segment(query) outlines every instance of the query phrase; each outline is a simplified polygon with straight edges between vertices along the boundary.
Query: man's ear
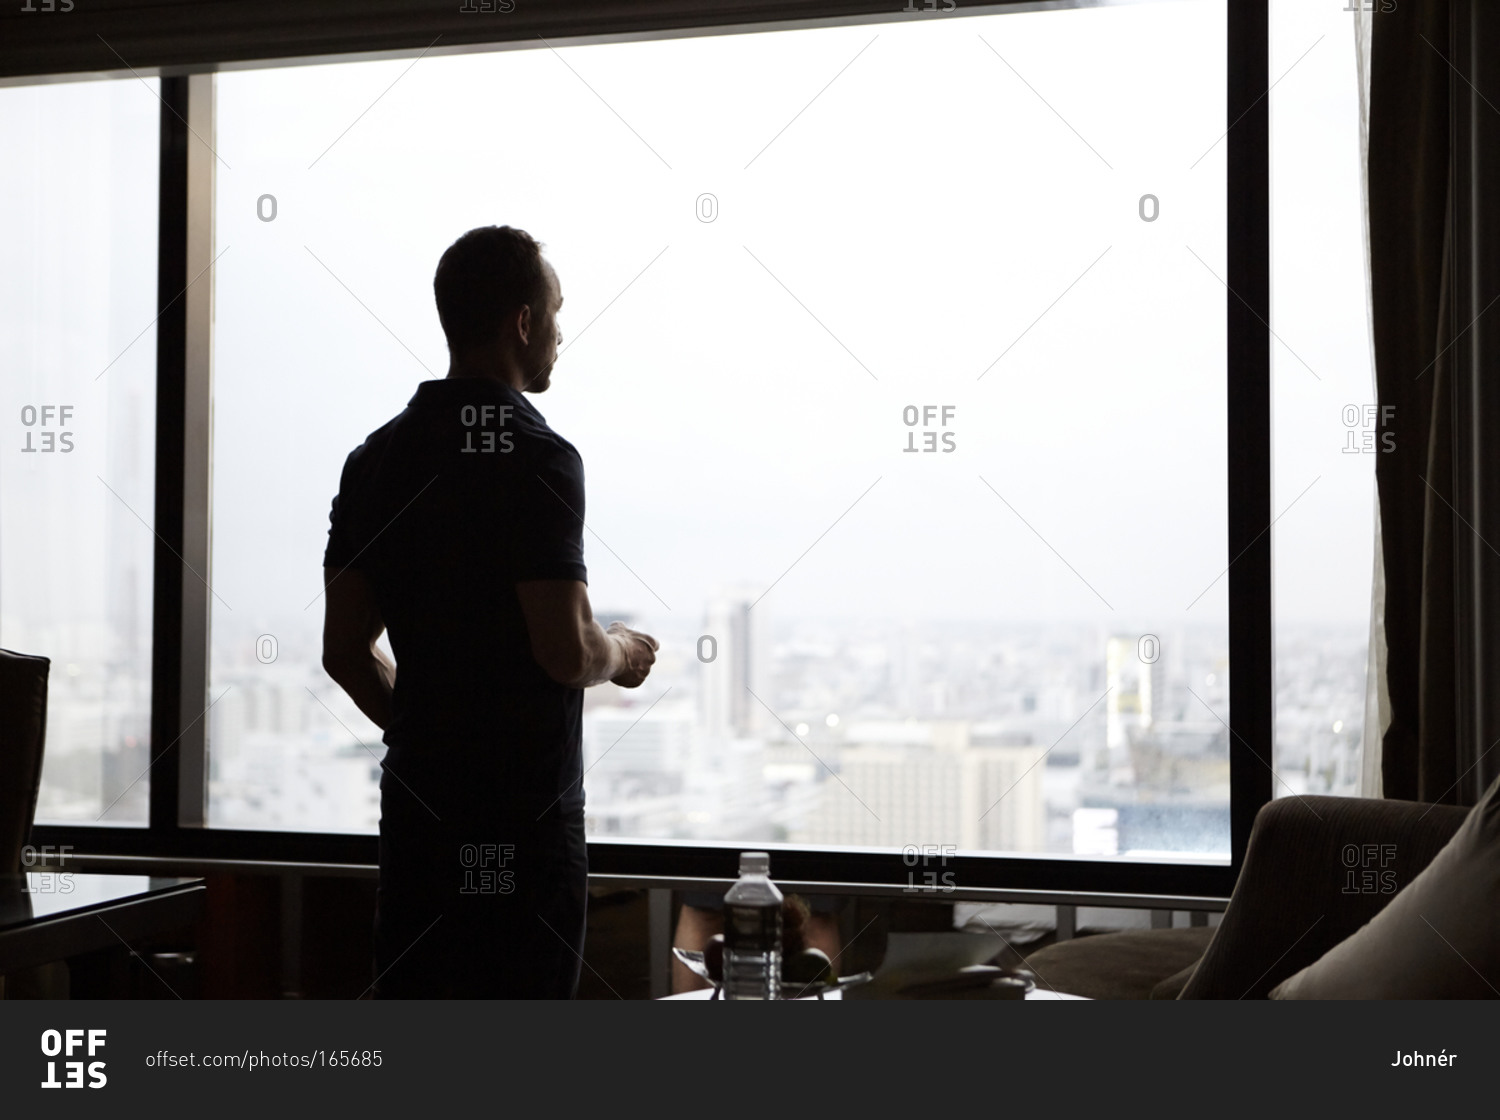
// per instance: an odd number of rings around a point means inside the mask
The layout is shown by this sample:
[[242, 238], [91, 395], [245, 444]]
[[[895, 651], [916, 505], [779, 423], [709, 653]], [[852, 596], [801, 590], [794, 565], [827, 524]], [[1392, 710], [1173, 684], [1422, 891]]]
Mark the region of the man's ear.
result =
[[518, 313], [516, 322], [518, 335], [523, 345], [529, 345], [532, 322], [530, 305], [523, 305]]

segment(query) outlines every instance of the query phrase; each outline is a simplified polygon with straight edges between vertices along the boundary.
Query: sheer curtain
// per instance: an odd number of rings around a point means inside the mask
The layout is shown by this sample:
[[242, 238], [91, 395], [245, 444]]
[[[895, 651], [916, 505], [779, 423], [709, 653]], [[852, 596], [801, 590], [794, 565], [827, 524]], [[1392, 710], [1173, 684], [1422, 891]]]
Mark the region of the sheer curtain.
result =
[[[1385, 577], [1382, 550], [1378, 491], [1372, 498], [1374, 502], [1374, 540], [1365, 707], [1361, 748], [1360, 796], [1382, 797], [1382, 741], [1390, 722], [1390, 699], [1387, 686], [1387, 649], [1384, 623]], [[1365, 232], [1362, 270], [1365, 282], [1366, 336], [1370, 353], [1371, 399], [1378, 399], [1375, 373], [1374, 342], [1371, 321], [1370, 233], [1368, 208], [1370, 77], [1372, 13], [1363, 9], [1354, 14], [1352, 22], [1358, 88], [1362, 214]]]

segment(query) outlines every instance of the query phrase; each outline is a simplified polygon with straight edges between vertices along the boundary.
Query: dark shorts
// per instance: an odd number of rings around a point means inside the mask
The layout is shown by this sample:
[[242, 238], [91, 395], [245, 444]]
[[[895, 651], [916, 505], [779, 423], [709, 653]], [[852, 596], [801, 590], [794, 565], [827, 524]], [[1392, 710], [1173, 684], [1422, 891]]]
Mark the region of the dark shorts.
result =
[[487, 819], [436, 818], [433, 811], [387, 775], [381, 782], [380, 869], [375, 928], [375, 998], [511, 998], [569, 999], [576, 993], [582, 960], [587, 898], [587, 857], [582, 806], [552, 808], [537, 822], [530, 813], [497, 814]]

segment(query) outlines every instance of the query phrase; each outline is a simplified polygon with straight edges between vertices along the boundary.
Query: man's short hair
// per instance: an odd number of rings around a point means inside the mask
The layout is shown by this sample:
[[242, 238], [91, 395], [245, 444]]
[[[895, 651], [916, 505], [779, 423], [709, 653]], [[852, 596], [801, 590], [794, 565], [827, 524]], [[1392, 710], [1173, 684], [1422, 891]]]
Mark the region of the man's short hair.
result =
[[460, 351], [493, 341], [502, 331], [502, 319], [526, 305], [536, 314], [541, 314], [548, 289], [540, 244], [525, 231], [508, 226], [490, 226], [471, 229], [452, 244], [441, 257], [434, 278], [434, 290], [439, 317], [451, 351]]

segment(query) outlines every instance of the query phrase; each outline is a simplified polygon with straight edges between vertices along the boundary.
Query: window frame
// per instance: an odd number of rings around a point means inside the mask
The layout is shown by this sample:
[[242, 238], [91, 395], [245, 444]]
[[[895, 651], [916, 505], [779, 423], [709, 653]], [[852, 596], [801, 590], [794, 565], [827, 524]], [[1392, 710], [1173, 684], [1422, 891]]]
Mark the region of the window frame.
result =
[[[211, 828], [206, 823], [209, 623], [208, 567], [211, 541], [214, 134], [214, 62], [143, 70], [161, 75], [158, 290], [156, 489], [149, 826], [41, 825], [32, 830], [36, 844], [68, 845], [73, 853], [110, 858], [373, 866], [378, 862], [378, 836]], [[1256, 814], [1272, 797], [1273, 696], [1271, 438], [1269, 74], [1269, 0], [1227, 0], [1226, 334], [1228, 495], [1231, 858], [1228, 865], [1189, 861], [1165, 862], [1011, 854], [954, 856], [945, 865], [960, 891], [916, 891], [950, 899], [967, 892], [1009, 893], [1017, 897], [1227, 898], [1237, 878]], [[616, 41], [900, 20], [903, 10], [873, 3], [763, 4], [754, 21], [727, 26], [708, 0], [678, 5], [668, 20], [639, 16], [632, 30], [619, 30], [619, 16], [597, 13], [592, 34], [575, 11], [555, 14], [555, 43]], [[656, 884], [734, 879], [739, 846], [590, 838], [590, 873], [598, 877]], [[780, 880], [881, 892], [911, 888], [899, 853], [773, 846]], [[234, 68], [369, 58], [353, 54], [297, 59], [241, 61]], [[1074, 5], [1025, 2], [962, 9], [965, 15]], [[448, 48], [474, 50], [535, 45], [534, 38]], [[368, 29], [352, 28], [345, 43], [351, 53], [368, 41]], [[424, 50], [379, 50], [380, 57], [420, 57]], [[411, 28], [412, 43], [448, 18]]]

